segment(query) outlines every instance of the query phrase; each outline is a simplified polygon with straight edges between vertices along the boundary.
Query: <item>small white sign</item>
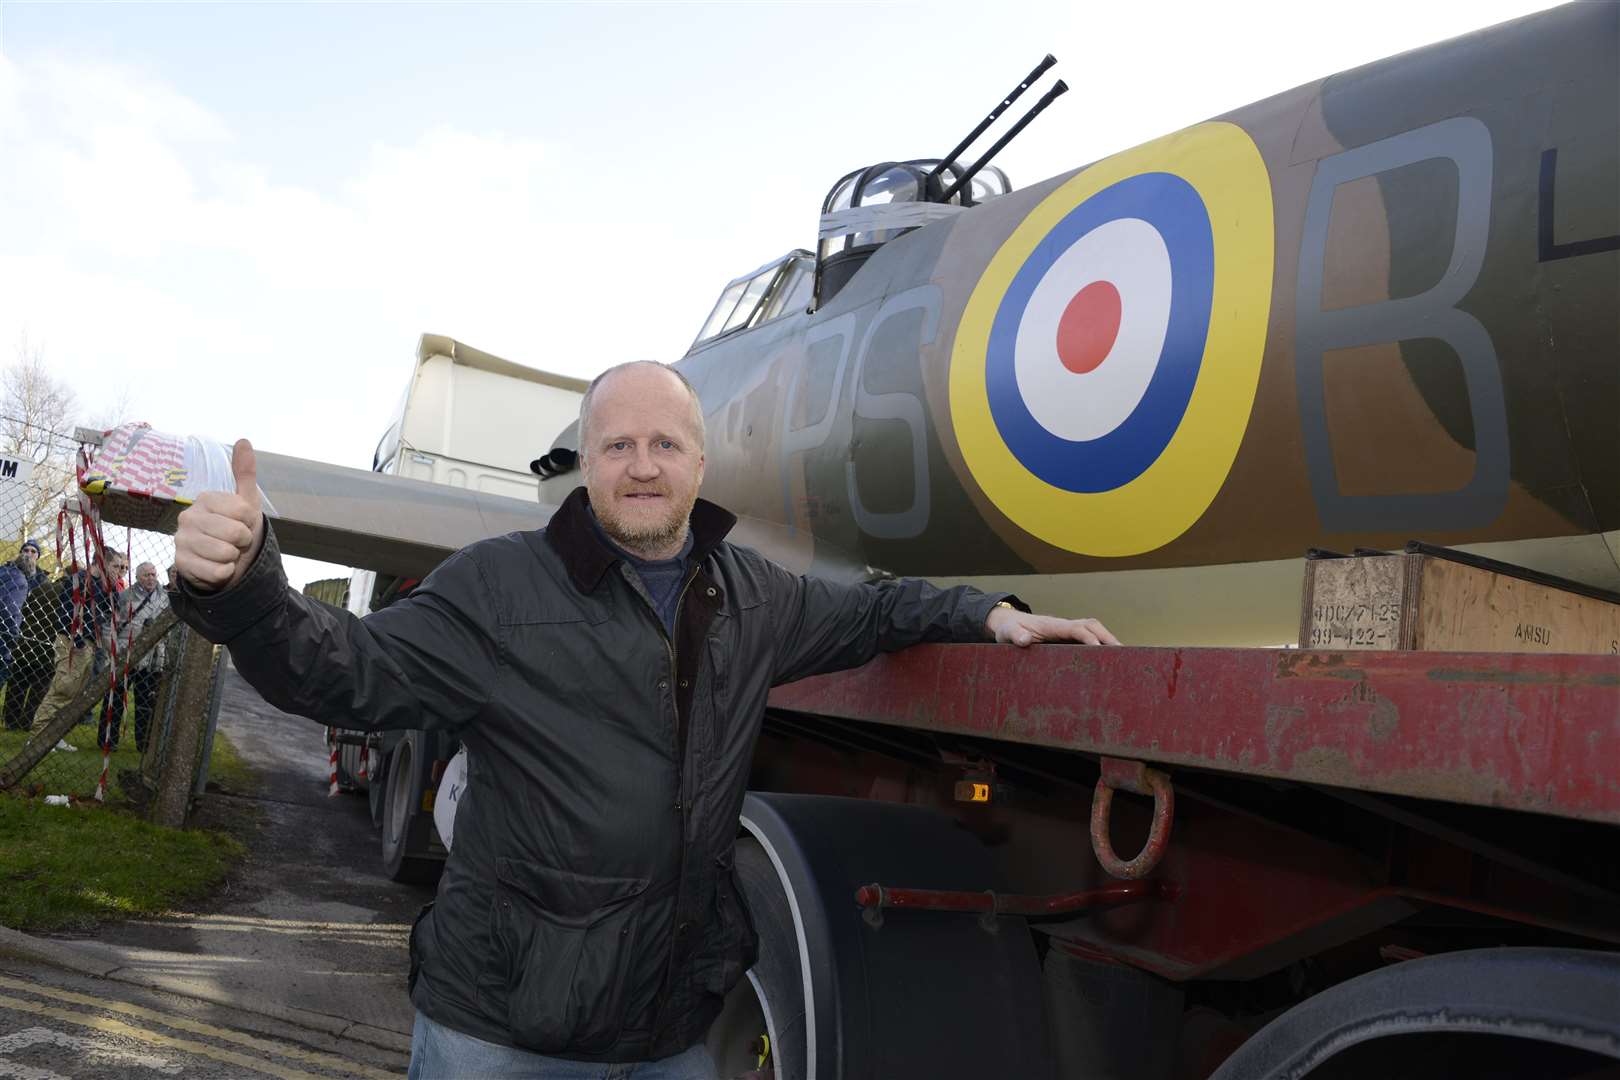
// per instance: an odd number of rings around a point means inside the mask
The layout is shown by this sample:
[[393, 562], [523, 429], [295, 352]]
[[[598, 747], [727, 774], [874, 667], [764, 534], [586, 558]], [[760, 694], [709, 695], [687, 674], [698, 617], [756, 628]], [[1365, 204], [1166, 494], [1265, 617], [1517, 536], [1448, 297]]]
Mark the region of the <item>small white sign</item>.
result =
[[22, 528], [24, 511], [29, 500], [27, 489], [35, 464], [30, 459], [5, 456], [0, 456], [0, 537], [14, 538]]
[[443, 844], [448, 851], [452, 848], [454, 827], [460, 800], [466, 789], [468, 778], [468, 762], [466, 750], [463, 746], [451, 759], [441, 778], [433, 808], [433, 819]]

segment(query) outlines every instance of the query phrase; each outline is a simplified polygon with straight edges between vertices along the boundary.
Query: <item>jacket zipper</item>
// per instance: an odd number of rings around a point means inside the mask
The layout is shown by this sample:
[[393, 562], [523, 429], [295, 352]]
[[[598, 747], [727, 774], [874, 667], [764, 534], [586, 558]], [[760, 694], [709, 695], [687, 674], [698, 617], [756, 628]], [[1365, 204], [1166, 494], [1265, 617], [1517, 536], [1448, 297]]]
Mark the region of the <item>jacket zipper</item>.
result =
[[[671, 633], [665, 633], [666, 645], [669, 654], [672, 685], [671, 690], [675, 694], [677, 723], [676, 732], [677, 774], [678, 781], [676, 809], [684, 811], [685, 802], [684, 781], [684, 760], [687, 737], [687, 723], [683, 720], [679, 711], [679, 673], [676, 637]], [[684, 597], [698, 572], [695, 566], [683, 582], [674, 613], [673, 625], [678, 630]], [[682, 841], [684, 847], [684, 827]]]
[[[681, 815], [679, 861], [675, 894], [676, 908], [672, 913], [676, 933], [672, 935], [658, 1010], [654, 1020], [652, 1038], [656, 1041], [662, 1032], [680, 931], [680, 903], [685, 873], [686, 840], [685, 831], [686, 802], [684, 785], [685, 775], [686, 724], [679, 711], [679, 676], [676, 635], [666, 631], [664, 635], [670, 662], [671, 691], [675, 696], [676, 718], [677, 796], [676, 809]], [[684, 598], [692, 582], [697, 577], [698, 568], [694, 567], [683, 582], [674, 613], [673, 625], [678, 629]], [[660, 620], [660, 631], [664, 629]]]

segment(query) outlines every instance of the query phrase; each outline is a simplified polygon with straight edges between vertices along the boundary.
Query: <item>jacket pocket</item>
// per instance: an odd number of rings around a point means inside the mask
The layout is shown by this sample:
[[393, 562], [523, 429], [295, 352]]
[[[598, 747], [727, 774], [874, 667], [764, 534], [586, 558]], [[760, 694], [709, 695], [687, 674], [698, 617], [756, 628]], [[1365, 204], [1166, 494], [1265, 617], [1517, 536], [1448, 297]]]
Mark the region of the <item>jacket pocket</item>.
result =
[[734, 852], [729, 850], [716, 859], [717, 873], [714, 906], [714, 920], [704, 952], [697, 961], [695, 974], [699, 987], [708, 993], [723, 997], [757, 961], [758, 940], [751, 916], [735, 878]]
[[507, 1024], [515, 1044], [544, 1053], [600, 1050], [613, 1046], [624, 1026], [624, 987], [627, 969], [633, 961], [647, 879], [603, 878], [558, 871], [534, 863], [498, 858], [493, 933], [504, 966]]

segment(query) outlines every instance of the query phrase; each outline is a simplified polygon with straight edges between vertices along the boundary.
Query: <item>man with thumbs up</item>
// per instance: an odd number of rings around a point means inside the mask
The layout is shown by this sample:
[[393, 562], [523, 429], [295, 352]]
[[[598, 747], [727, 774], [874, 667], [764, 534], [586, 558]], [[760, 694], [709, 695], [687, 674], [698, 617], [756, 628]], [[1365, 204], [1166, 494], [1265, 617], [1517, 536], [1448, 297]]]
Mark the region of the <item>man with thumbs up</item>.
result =
[[410, 1076], [598, 1077], [609, 1062], [637, 1080], [709, 1080], [714, 1068], [701, 1043], [724, 998], [755, 958], [756, 943], [730, 866], [752, 752], [770, 687], [809, 675], [861, 665], [877, 654], [926, 640], [1113, 642], [1102, 624], [1031, 616], [1007, 597], [907, 580], [848, 586], [794, 574], [723, 538], [737, 519], [697, 495], [704, 472], [704, 415], [695, 391], [674, 368], [644, 361], [612, 368], [593, 382], [582, 401], [579, 444], [584, 480], [541, 530], [480, 541], [450, 556], [408, 598], [363, 619], [315, 602], [286, 586], [273, 530], [264, 522], [251, 445], [235, 444], [235, 492], [205, 493], [179, 518], [175, 612], [210, 639], [228, 644], [238, 671], [276, 707], [313, 718], [343, 716], [351, 727], [452, 729], [469, 749], [470, 776], [436, 903], [412, 932], [412, 998], [418, 1010]]

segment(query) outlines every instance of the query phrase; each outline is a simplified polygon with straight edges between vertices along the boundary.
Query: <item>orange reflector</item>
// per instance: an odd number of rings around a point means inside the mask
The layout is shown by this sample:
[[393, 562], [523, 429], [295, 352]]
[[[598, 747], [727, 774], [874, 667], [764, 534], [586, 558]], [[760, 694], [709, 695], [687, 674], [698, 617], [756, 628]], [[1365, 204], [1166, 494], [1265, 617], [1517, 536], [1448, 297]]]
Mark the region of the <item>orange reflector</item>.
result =
[[986, 803], [991, 802], [991, 786], [988, 782], [968, 781], [958, 781], [955, 785], [955, 800], [963, 802]]

